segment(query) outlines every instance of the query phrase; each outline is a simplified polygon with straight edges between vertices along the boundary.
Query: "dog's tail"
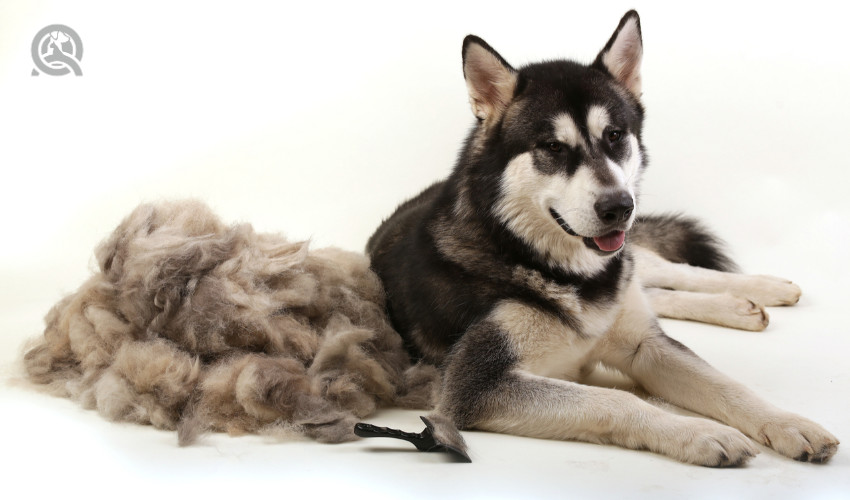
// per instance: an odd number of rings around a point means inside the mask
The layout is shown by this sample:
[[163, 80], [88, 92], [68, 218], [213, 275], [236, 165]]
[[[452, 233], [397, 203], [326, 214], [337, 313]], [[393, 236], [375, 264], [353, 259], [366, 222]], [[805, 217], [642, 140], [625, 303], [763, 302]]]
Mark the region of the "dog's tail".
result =
[[739, 268], [726, 252], [725, 243], [708, 230], [696, 219], [676, 214], [639, 216], [629, 234], [630, 240], [633, 244], [649, 249], [671, 262], [680, 263], [726, 272], [739, 272]]

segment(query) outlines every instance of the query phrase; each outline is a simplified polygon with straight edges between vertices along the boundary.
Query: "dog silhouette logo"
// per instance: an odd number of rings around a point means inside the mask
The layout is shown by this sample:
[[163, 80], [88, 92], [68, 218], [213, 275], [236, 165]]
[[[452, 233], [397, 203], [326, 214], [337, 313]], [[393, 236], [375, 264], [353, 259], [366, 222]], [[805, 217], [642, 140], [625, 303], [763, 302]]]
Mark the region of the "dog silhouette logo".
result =
[[32, 56], [36, 67], [32, 72], [32, 76], [37, 76], [41, 73], [52, 76], [62, 76], [72, 72], [77, 76], [82, 76], [82, 70], [80, 64], [83, 54], [83, 44], [79, 36], [74, 30], [67, 26], [59, 24], [54, 24], [41, 29], [35, 36], [32, 43]]

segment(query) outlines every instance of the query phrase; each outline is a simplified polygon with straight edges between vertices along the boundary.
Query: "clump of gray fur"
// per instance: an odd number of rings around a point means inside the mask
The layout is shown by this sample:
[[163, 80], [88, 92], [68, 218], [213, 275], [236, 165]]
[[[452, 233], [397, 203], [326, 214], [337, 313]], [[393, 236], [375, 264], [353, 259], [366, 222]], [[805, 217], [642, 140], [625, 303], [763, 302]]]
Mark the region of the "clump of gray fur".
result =
[[291, 429], [321, 441], [336, 442], [353, 439], [353, 423], [383, 405], [430, 408], [440, 381], [436, 367], [410, 364], [400, 337], [387, 322], [383, 289], [364, 255], [333, 249], [309, 250], [306, 242], [291, 243], [279, 235], [257, 234], [249, 224], [224, 225], [202, 202], [186, 201], [139, 206], [95, 251], [100, 270], [75, 292], [57, 303], [47, 315], [44, 335], [28, 347], [23, 360], [30, 380], [47, 386], [52, 393], [72, 398], [112, 420], [136, 422], [178, 431], [180, 444], [189, 444], [205, 431], [222, 431], [234, 434]]

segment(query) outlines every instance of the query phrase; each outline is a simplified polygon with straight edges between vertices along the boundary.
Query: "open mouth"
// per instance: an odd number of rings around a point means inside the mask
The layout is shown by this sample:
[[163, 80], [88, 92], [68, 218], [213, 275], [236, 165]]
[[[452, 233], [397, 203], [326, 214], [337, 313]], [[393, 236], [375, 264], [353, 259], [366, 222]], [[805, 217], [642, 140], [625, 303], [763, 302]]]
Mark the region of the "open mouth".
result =
[[615, 252], [622, 248], [625, 242], [625, 232], [621, 230], [615, 230], [600, 236], [592, 237], [586, 237], [578, 234], [567, 224], [562, 216], [553, 208], [549, 208], [549, 212], [562, 229], [569, 234], [581, 238], [586, 246], [591, 249], [606, 254]]

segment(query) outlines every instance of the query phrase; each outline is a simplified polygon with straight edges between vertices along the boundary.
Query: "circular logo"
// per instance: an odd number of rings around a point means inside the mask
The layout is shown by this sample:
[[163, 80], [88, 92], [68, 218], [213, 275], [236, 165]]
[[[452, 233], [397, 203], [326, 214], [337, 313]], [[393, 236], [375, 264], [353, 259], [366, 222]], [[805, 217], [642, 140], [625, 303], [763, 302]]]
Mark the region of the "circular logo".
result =
[[36, 68], [31, 74], [36, 77], [40, 72], [52, 76], [60, 76], [73, 72], [77, 77], [82, 75], [80, 64], [83, 54], [83, 44], [77, 33], [72, 29], [64, 25], [54, 24], [46, 27], [39, 31], [35, 36], [32, 43], [32, 55]]

